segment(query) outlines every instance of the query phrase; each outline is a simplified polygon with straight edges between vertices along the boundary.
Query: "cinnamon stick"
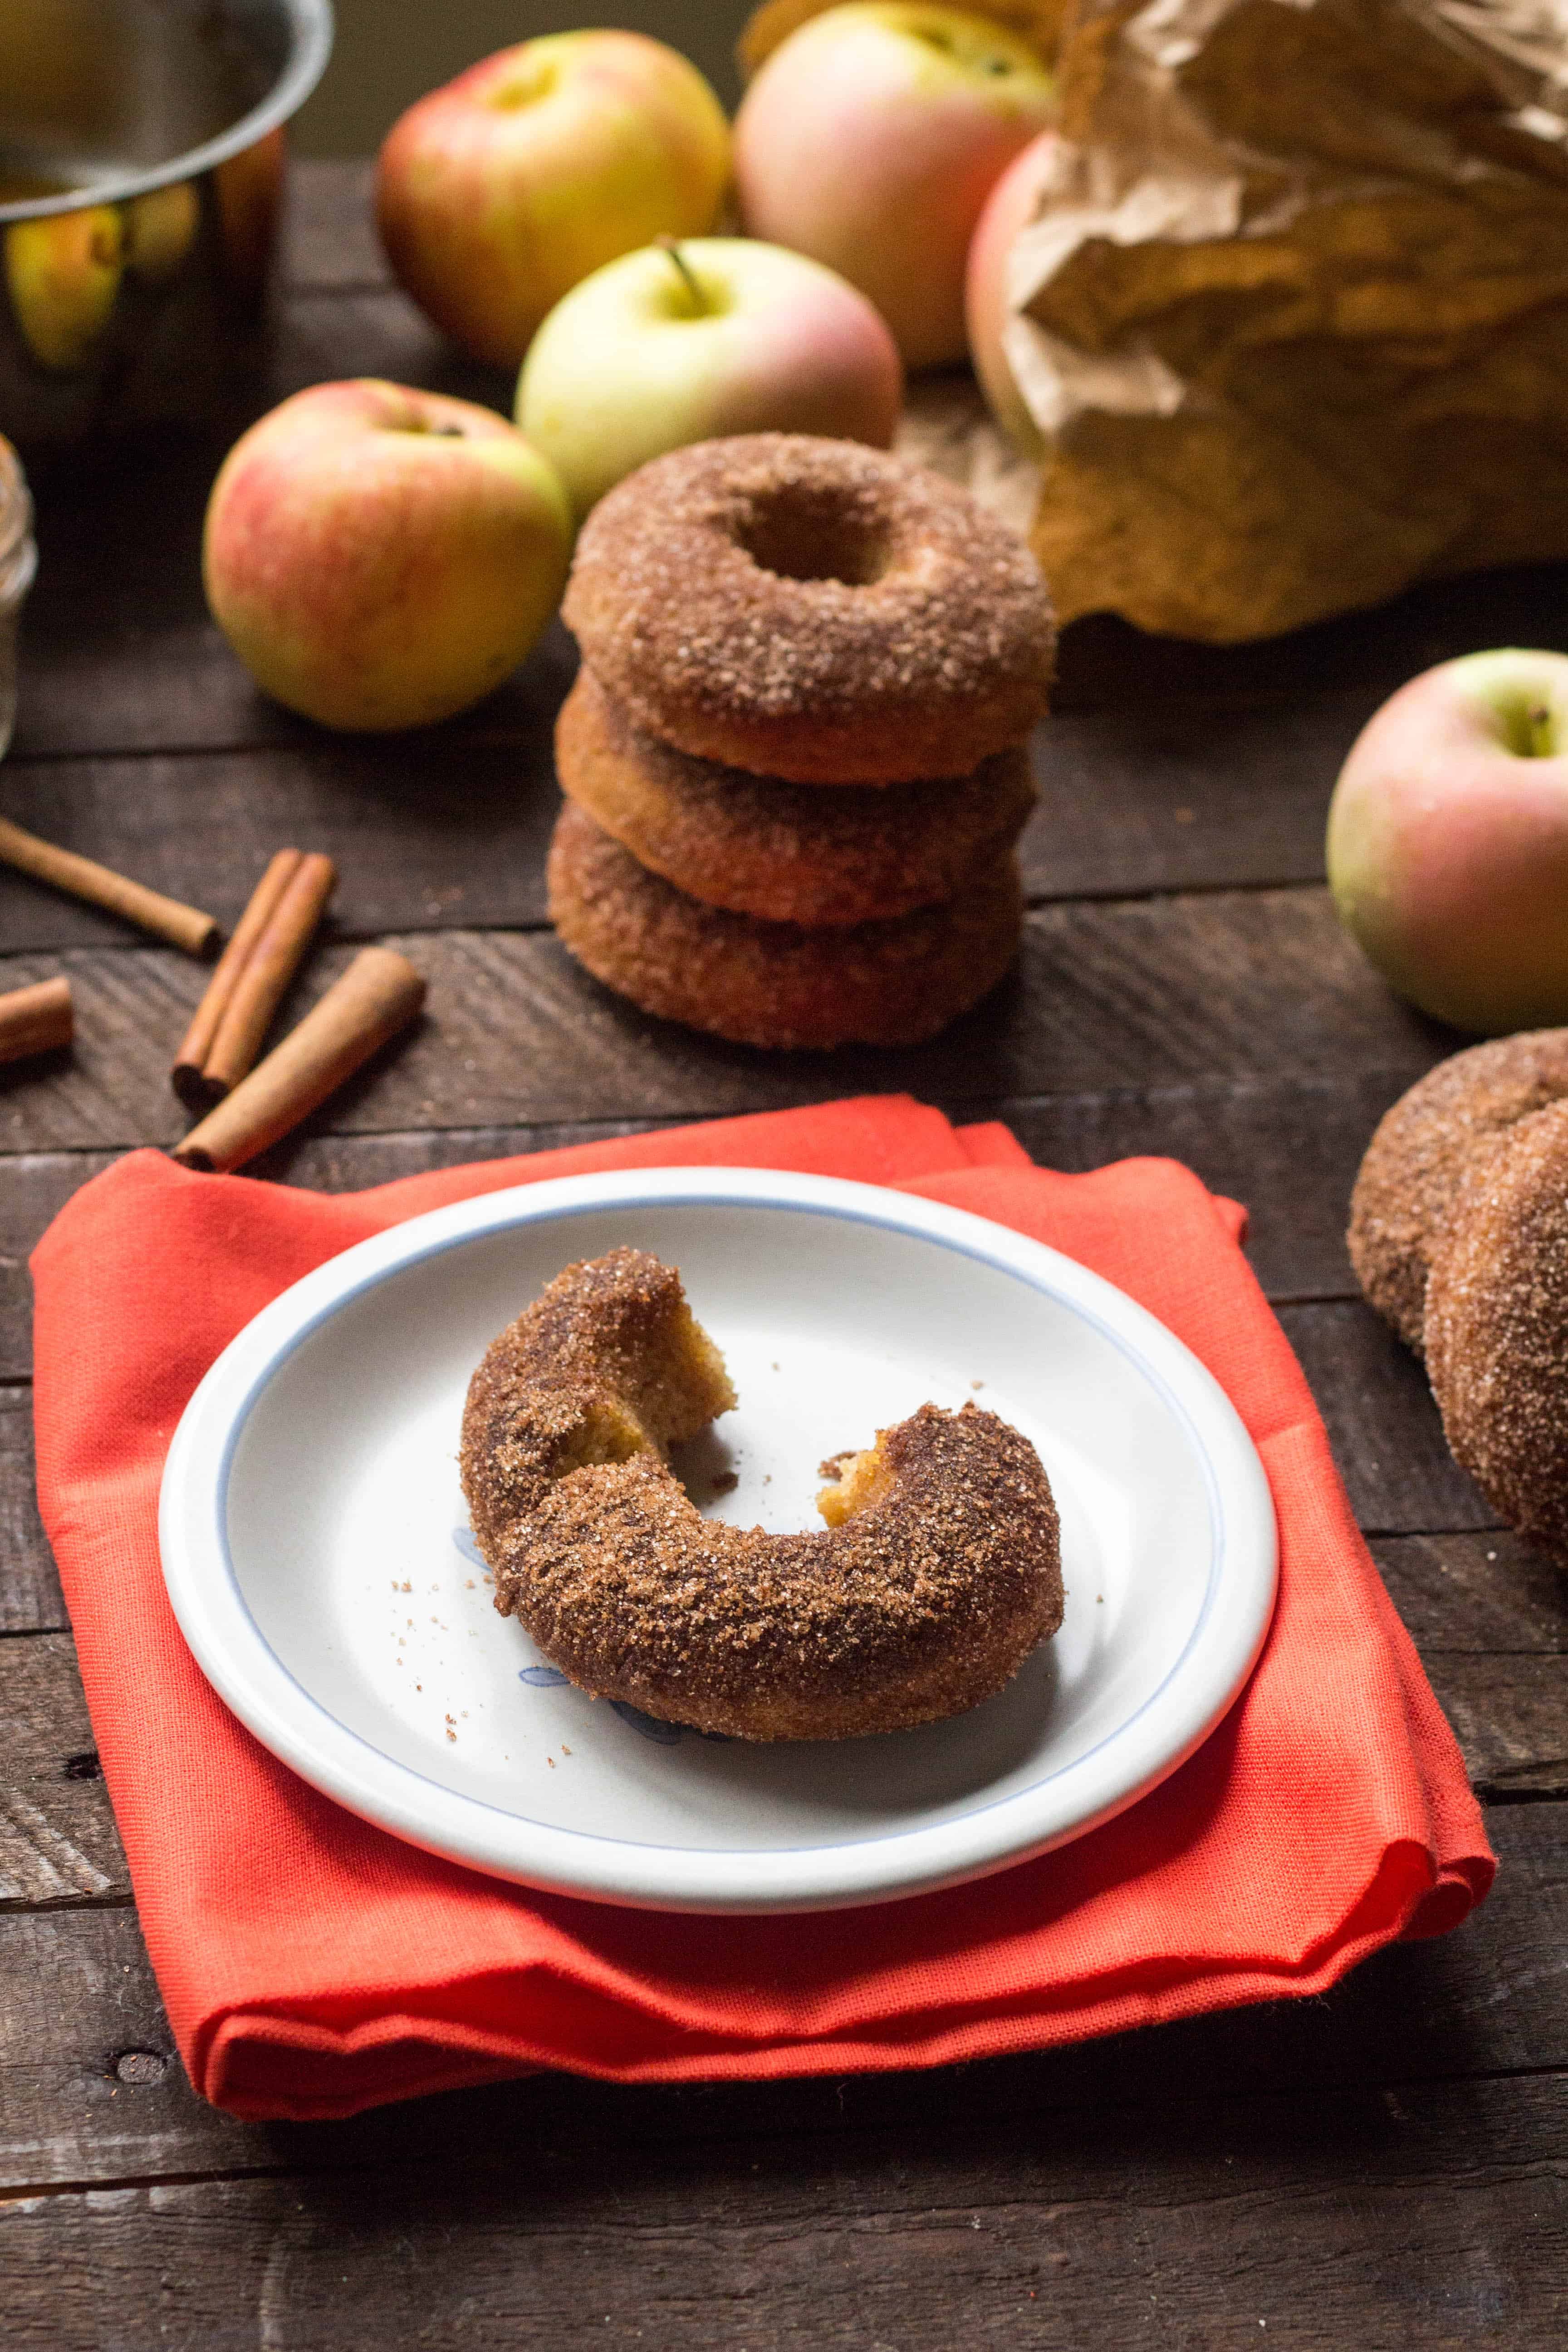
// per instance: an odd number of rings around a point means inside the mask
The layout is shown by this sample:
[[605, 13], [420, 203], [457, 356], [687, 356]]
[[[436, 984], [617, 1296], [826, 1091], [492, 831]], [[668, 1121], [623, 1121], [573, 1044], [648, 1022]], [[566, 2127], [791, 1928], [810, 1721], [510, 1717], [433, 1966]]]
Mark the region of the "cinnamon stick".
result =
[[188, 1168], [221, 1172], [242, 1164], [294, 1128], [300, 1120], [419, 1012], [426, 990], [424, 979], [405, 958], [389, 949], [365, 948], [309, 1013], [176, 1147], [172, 1156]]
[[300, 964], [337, 880], [331, 858], [289, 849], [275, 856], [245, 911], [180, 1049], [171, 1076], [174, 1090], [190, 1109], [205, 1109], [226, 1095], [250, 1069], [270, 1021]]
[[237, 982], [268, 922], [287, 886], [302, 861], [302, 852], [288, 847], [276, 853], [256, 887], [219, 961], [176, 1055], [170, 1079], [176, 1096], [193, 1111], [207, 1109], [214, 1097], [204, 1083], [204, 1069], [223, 1015], [232, 998]]
[[69, 1044], [73, 1035], [73, 1009], [69, 980], [60, 977], [0, 994], [0, 1063], [10, 1062]]
[[102, 907], [195, 956], [205, 956], [217, 938], [219, 928], [214, 918], [120, 875], [97, 863], [43, 840], [0, 817], [0, 861], [68, 894]]

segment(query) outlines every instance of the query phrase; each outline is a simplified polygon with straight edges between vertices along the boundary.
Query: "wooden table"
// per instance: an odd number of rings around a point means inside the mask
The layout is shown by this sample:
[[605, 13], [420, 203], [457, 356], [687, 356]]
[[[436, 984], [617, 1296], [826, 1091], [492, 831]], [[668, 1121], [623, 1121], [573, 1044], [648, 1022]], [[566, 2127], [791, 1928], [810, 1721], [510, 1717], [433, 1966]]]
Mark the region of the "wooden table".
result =
[[[166, 1066], [204, 973], [83, 908], [0, 876], [0, 988], [68, 971], [80, 1042], [57, 1066], [0, 1075], [0, 2336], [13, 2347], [538, 2346], [847, 2347], [863, 2352], [990, 2347], [1560, 2347], [1568, 2337], [1568, 1719], [1563, 1584], [1491, 1517], [1448, 1458], [1422, 1376], [1359, 1302], [1341, 1242], [1348, 1189], [1375, 1117], [1455, 1040], [1396, 1004], [1341, 936], [1320, 877], [1328, 788], [1354, 730], [1393, 685], [1441, 656], [1495, 642], [1568, 644], [1568, 571], [1519, 572], [1426, 589], [1384, 611], [1232, 653], [1152, 643], [1107, 621], [1067, 633], [1058, 710], [1037, 738], [1042, 803], [1025, 843], [1031, 914], [1020, 975], [943, 1041], [907, 1055], [772, 1059], [644, 1021], [582, 977], [545, 926], [541, 862], [555, 804], [549, 737], [572, 653], [558, 631], [507, 688], [466, 720], [399, 742], [334, 741], [258, 698], [205, 618], [195, 551], [216, 447], [184, 448], [45, 485], [15, 752], [0, 774], [4, 813], [232, 920], [270, 849], [288, 840], [331, 850], [342, 870], [334, 940], [299, 991], [297, 1012], [369, 937], [405, 943], [430, 977], [430, 1017], [258, 1171], [326, 1188], [678, 1120], [901, 1086], [964, 1118], [1005, 1118], [1040, 1160], [1079, 1170], [1129, 1152], [1171, 1152], [1252, 1206], [1252, 1259], [1311, 1379], [1379, 1564], [1462, 1741], [1503, 1865], [1493, 1900], [1451, 1940], [1389, 1951], [1326, 2000], [1256, 2010], [1058, 2053], [921, 2074], [631, 2092], [554, 2076], [384, 2110], [340, 2126], [248, 2127], [205, 2107], [187, 2086], [150, 1974], [79, 1687], [63, 1601], [31, 1502], [26, 1253], [71, 1191], [126, 1148], [179, 1135]], [[299, 173], [288, 295], [265, 400], [321, 377], [373, 372], [506, 403], [505, 384], [457, 363], [382, 277], [354, 166]]]

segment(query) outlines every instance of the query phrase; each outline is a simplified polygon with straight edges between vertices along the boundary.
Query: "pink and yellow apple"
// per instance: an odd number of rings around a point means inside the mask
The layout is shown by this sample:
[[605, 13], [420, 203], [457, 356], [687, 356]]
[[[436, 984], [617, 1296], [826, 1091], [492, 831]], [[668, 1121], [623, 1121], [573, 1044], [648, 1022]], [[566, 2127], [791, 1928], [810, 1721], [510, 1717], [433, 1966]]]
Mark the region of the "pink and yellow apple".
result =
[[1423, 1011], [1467, 1030], [1494, 1034], [1568, 1019], [1568, 654], [1502, 648], [1447, 662], [1410, 680], [1374, 714], [1353, 744], [1336, 785], [1328, 824], [1328, 875], [1341, 920], [1391, 985]]
[[616, 481], [651, 458], [689, 442], [775, 429], [890, 445], [901, 406], [902, 372], [894, 341], [872, 304], [835, 273], [799, 255], [748, 239], [714, 238], [669, 243], [621, 257], [568, 293], [540, 329], [521, 373], [515, 411], [520, 426], [561, 472], [578, 519]]
[[626, 31], [585, 31], [542, 37], [492, 56], [417, 102], [396, 123], [381, 150], [376, 194], [378, 225], [392, 267], [407, 290], [441, 329], [485, 362], [515, 367], [541, 320], [571, 287], [608, 261], [664, 234], [698, 236], [712, 226], [726, 188], [730, 164], [729, 128], [716, 95], [695, 67], [660, 42]]
[[1040, 57], [1022, 39], [986, 18], [912, 0], [852, 0], [803, 24], [768, 58], [747, 91], [734, 125], [736, 183], [744, 227], [753, 236], [796, 249], [839, 271], [873, 301], [889, 324], [906, 363], [915, 369], [961, 360], [966, 353], [963, 301], [965, 258], [976, 221], [993, 186], [1014, 155], [1052, 121], [1057, 105], [1054, 80]]
[[289, 399], [247, 431], [228, 455], [211, 492], [205, 530], [204, 574], [212, 615], [258, 684], [287, 706], [335, 729], [386, 730], [429, 723], [461, 709], [495, 687], [522, 658], [558, 607], [573, 533], [566, 495], [550, 463], [504, 418], [468, 403], [370, 379], [317, 385]]
[[998, 424], [1020, 450], [1037, 458], [1044, 453], [1045, 440], [1018, 387], [1008, 344], [1013, 334], [1008, 262], [1017, 234], [1036, 216], [1061, 146], [1056, 131], [1047, 130], [1021, 152], [996, 182], [983, 210], [969, 248], [965, 279], [965, 315], [971, 356], [978, 380]]

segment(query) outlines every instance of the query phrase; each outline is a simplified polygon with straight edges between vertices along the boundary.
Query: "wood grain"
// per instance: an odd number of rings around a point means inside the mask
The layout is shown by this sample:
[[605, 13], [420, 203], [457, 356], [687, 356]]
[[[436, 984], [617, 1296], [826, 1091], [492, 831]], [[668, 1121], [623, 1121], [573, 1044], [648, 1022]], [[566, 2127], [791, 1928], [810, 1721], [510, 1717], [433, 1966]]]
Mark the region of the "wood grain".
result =
[[1404, 1622], [1426, 1659], [1443, 1652], [1550, 1656], [1568, 1652], [1568, 1576], [1512, 1532], [1492, 1529], [1477, 1534], [1373, 1538], [1373, 1555]]
[[[773, 1107], [894, 1087], [958, 1108], [1027, 1097], [1274, 1076], [1283, 1064], [1306, 1081], [1360, 1073], [1405, 1086], [1429, 1066], [1447, 1039], [1389, 996], [1340, 932], [1325, 891], [1300, 890], [1043, 908], [1029, 917], [1020, 965], [986, 1003], [931, 1045], [896, 1054], [862, 1052], [769, 1057], [651, 1020], [586, 978], [551, 935], [457, 931], [390, 936], [431, 983], [427, 1023], [394, 1060], [335, 1099], [330, 1123], [339, 1132], [624, 1117], [674, 1118]], [[165, 1068], [191, 1013], [196, 969], [168, 951], [79, 950], [60, 958], [77, 993], [78, 1048], [65, 1068], [0, 1086], [0, 1142], [16, 1151], [167, 1142], [179, 1132]], [[317, 956], [281, 1016], [295, 1019], [347, 961], [342, 949]], [[37, 958], [0, 958], [0, 986], [46, 975]]]
[[1379, 1320], [1361, 1303], [1282, 1307], [1279, 1318], [1311, 1384], [1356, 1516], [1363, 1528], [1375, 1534], [1495, 1528], [1496, 1516], [1449, 1454], [1424, 1370]]
[[369, 2348], [382, 2344], [649, 2343], [762, 2352], [788, 2344], [891, 2347], [1174, 2344], [1231, 2348], [1268, 2337], [1299, 2352], [1329, 2345], [1440, 2347], [1480, 2337], [1543, 2351], [1562, 2341], [1568, 2205], [1556, 2157], [1568, 2119], [1568, 2080], [1542, 2074], [1521, 2083], [1469, 2083], [1314, 2095], [1269, 2113], [1215, 2095], [1163, 2116], [1097, 2110], [990, 2126], [840, 2135], [834, 2146], [758, 2135], [741, 2166], [701, 2146], [628, 2147], [613, 2140], [581, 2157], [535, 2144], [455, 2175], [389, 2168], [369, 2185], [349, 2174], [161, 2183], [31, 2200], [5, 2216], [10, 2340], [53, 2352], [155, 2346]]
[[[424, 730], [381, 743], [280, 721], [275, 731], [298, 738], [253, 750], [112, 758], [13, 758], [5, 774], [5, 805], [12, 819], [69, 848], [91, 843], [93, 855], [176, 897], [198, 892], [230, 924], [274, 847], [285, 840], [324, 849], [342, 874], [333, 920], [346, 938], [413, 928], [542, 925], [545, 919], [543, 860], [558, 803], [552, 753], [552, 719], [575, 667], [570, 639], [554, 627], [480, 727]], [[1329, 698], [1283, 719], [1242, 711], [1217, 722], [1177, 706], [1128, 715], [1067, 716], [1038, 730], [1033, 756], [1042, 798], [1020, 845], [1026, 894], [1034, 900], [1286, 884], [1321, 878], [1324, 817], [1331, 782], [1365, 698]], [[0, 870], [0, 935], [13, 951], [130, 941], [133, 935], [113, 919]]]
[[25, 1386], [0, 1386], [0, 1635], [64, 1629], [68, 1622], [51, 1552], [38, 1518], [35, 1490], [31, 1389]]
[[0, 1910], [51, 1908], [130, 1895], [124, 1858], [101, 1778], [69, 1634], [47, 1633], [0, 1643]]

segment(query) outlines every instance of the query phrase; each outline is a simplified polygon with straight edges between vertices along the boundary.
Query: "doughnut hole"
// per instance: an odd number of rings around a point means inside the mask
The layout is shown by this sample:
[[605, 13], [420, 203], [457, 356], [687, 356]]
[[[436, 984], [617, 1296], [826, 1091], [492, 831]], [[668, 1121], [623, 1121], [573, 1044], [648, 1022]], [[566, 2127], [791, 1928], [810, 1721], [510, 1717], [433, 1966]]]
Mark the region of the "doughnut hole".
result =
[[740, 546], [760, 570], [782, 578], [805, 583], [832, 581], [849, 587], [868, 587], [881, 579], [889, 566], [889, 535], [884, 519], [868, 514], [858, 501], [829, 495], [811, 497], [795, 488], [786, 495], [755, 501], [736, 536]]
[[884, 1454], [883, 1433], [879, 1433], [876, 1443], [871, 1448], [834, 1457], [821, 1465], [824, 1473], [834, 1472], [834, 1482], [819, 1491], [816, 1508], [829, 1528], [838, 1527], [881, 1500], [892, 1486], [892, 1473]]

